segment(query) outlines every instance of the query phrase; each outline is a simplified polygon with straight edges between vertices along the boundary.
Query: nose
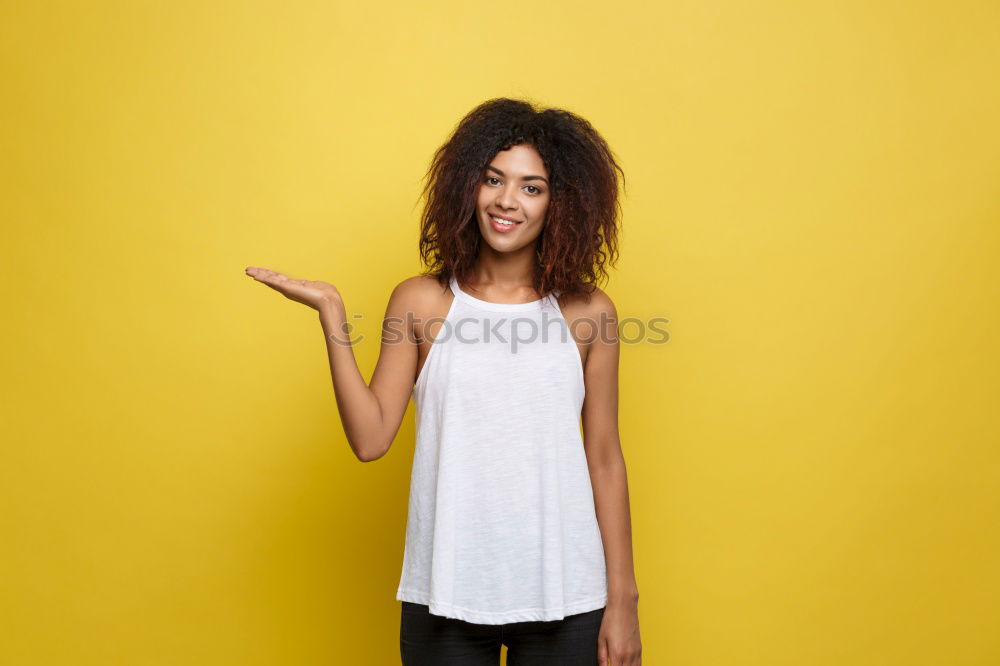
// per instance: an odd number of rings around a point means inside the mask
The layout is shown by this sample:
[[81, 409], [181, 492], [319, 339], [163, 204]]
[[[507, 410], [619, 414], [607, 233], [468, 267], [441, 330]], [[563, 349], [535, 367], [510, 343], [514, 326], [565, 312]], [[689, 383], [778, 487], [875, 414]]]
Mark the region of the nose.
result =
[[516, 207], [516, 202], [510, 189], [505, 186], [499, 192], [496, 200], [496, 204], [499, 208], [508, 209]]

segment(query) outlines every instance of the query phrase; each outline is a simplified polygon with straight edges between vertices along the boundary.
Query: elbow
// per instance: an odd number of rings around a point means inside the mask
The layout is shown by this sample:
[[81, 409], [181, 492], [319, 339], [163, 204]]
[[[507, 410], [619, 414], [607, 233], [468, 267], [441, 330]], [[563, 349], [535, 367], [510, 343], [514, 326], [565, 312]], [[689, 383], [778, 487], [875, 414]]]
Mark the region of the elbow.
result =
[[588, 467], [592, 473], [624, 472], [626, 468], [625, 460], [619, 445], [614, 446], [596, 447], [587, 455]]
[[352, 447], [358, 460], [363, 463], [373, 462], [379, 459], [385, 455], [389, 447], [377, 446], [368, 446], [366, 447]]

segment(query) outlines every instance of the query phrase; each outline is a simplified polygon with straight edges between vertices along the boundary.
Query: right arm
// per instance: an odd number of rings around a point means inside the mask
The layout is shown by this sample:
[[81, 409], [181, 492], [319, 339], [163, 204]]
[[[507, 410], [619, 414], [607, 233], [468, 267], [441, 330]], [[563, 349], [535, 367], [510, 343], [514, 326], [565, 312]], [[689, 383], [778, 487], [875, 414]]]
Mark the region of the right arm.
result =
[[360, 371], [346, 330], [346, 309], [338, 290], [328, 283], [293, 279], [275, 272], [251, 267], [247, 273], [293, 300], [317, 309], [325, 338], [334, 393], [344, 430], [349, 444], [356, 457], [363, 462], [375, 461], [388, 451], [402, 422], [414, 384], [417, 364], [417, 346], [411, 328], [413, 318], [407, 316], [418, 290], [414, 277], [403, 281], [392, 291], [383, 323], [380, 355], [369, 387]]

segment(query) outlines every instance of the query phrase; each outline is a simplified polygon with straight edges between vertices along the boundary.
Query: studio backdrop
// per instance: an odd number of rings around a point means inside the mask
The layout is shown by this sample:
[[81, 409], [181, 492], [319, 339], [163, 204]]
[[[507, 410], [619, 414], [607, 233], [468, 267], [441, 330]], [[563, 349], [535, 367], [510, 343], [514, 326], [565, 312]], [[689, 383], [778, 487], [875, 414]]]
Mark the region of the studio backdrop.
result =
[[358, 340], [354, 354], [367, 381], [377, 360], [382, 319], [392, 286], [422, 270], [417, 247], [421, 181], [433, 154], [463, 114], [488, 98], [511, 97], [571, 110], [589, 119], [614, 149], [625, 171], [620, 260], [603, 285], [621, 317], [620, 435], [627, 464], [644, 662], [653, 666], [975, 666], [1000, 662], [998, 327], [1000, 224], [1000, 5], [986, 2], [565, 2], [16, 2], [0, 3], [0, 229], [3, 397], [0, 460], [0, 663], [13, 666], [398, 664], [398, 585], [414, 439], [412, 405], [387, 456], [361, 464], [348, 447], [337, 411], [316, 313], [253, 284], [243, 267], [262, 266], [338, 286]]

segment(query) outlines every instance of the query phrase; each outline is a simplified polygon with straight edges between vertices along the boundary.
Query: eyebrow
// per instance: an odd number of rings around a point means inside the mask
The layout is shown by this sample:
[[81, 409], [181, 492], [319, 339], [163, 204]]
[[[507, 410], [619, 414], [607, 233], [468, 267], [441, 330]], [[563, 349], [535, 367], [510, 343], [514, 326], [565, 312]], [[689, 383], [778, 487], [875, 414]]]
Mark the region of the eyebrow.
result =
[[[543, 181], [548, 185], [548, 180], [543, 177], [539, 175], [530, 175], [522, 177], [522, 181], [539, 180]], [[501, 176], [505, 176], [503, 171], [489, 164], [486, 168], [495, 172]]]

